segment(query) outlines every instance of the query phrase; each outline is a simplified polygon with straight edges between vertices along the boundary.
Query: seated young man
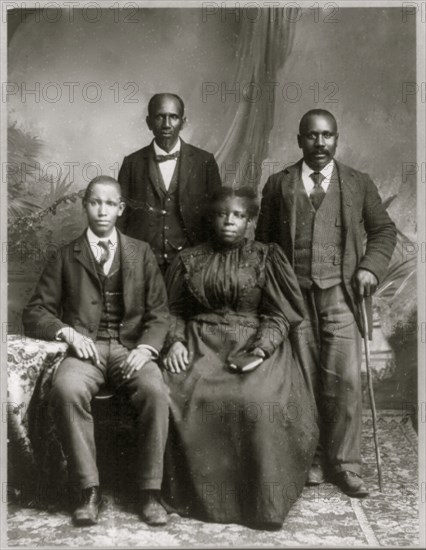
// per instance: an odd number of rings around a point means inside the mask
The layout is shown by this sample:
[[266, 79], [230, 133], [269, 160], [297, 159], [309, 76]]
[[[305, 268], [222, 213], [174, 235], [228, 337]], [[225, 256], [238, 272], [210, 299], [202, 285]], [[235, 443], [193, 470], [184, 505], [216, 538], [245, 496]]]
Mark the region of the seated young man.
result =
[[43, 271], [35, 292], [23, 314], [24, 329], [28, 336], [46, 340], [62, 340], [69, 344], [69, 352], [55, 373], [49, 398], [67, 456], [70, 480], [81, 492], [81, 498], [72, 516], [76, 525], [95, 525], [103, 503], [99, 483], [91, 406], [91, 400], [107, 382], [127, 394], [138, 415], [138, 456], [135, 480], [140, 490], [139, 512], [142, 520], [151, 525], [161, 525], [167, 523], [167, 514], [158, 499], [163, 473], [163, 458], [168, 430], [168, 393], [159, 367], [155, 362], [168, 330], [169, 316], [165, 286], [155, 257], [148, 244], [120, 233], [114, 226], [125, 207], [121, 199], [120, 185], [112, 177], [98, 176], [89, 183], [82, 203], [88, 220], [88, 227], [79, 238], [60, 249]]

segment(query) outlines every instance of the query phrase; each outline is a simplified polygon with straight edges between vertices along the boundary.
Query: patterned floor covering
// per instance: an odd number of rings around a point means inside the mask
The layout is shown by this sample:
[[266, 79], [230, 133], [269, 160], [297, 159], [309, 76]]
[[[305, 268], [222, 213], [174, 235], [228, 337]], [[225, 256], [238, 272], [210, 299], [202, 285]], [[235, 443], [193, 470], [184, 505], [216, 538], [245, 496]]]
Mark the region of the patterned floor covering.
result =
[[89, 548], [98, 547], [188, 547], [213, 546], [221, 547], [244, 546], [284, 547], [303, 546], [386, 546], [390, 547], [417, 546], [419, 542], [417, 487], [417, 438], [409, 419], [391, 411], [380, 411], [379, 416], [379, 435], [382, 455], [384, 490], [382, 494], [378, 492], [371, 421], [369, 414], [364, 415], [363, 436], [364, 477], [368, 484], [371, 492], [370, 498], [363, 500], [351, 499], [330, 484], [325, 484], [319, 488], [305, 488], [301, 497], [295, 504], [280, 531], [257, 531], [237, 525], [208, 524], [171, 515], [166, 528], [152, 528], [141, 522], [129, 507], [116, 502], [111, 493], [108, 497], [108, 504], [97, 526], [77, 529], [71, 525], [69, 515], [61, 512], [52, 513], [10, 504], [8, 520], [8, 546], [16, 547], [68, 546]]

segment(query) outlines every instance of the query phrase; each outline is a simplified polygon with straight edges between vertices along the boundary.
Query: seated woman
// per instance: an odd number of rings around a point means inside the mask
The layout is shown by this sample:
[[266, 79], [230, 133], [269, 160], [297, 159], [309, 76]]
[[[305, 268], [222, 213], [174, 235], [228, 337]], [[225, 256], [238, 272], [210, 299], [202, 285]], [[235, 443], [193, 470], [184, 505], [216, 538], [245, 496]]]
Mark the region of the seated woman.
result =
[[180, 514], [214, 522], [239, 523], [260, 528], [280, 528], [292, 504], [302, 491], [318, 438], [315, 405], [300, 366], [293, 357], [289, 333], [303, 318], [303, 303], [296, 278], [282, 250], [276, 244], [266, 245], [245, 239], [245, 234], [257, 214], [256, 199], [250, 191], [221, 188], [211, 202], [211, 241], [182, 251], [170, 268], [167, 279], [170, 305], [173, 321], [169, 337], [171, 346], [165, 359], [165, 377], [170, 389], [171, 403], [171, 423], [166, 454], [166, 471], [163, 494], [166, 503]]

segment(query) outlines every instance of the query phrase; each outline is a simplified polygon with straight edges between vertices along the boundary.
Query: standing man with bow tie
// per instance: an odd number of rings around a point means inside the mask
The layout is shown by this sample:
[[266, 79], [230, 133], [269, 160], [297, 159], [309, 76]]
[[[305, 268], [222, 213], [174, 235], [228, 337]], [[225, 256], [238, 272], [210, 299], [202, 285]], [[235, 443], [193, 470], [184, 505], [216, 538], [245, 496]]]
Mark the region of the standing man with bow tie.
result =
[[326, 476], [350, 496], [361, 498], [369, 495], [361, 476], [361, 424], [362, 418], [361, 367], [361, 344], [362, 322], [359, 309], [361, 300], [372, 295], [385, 274], [396, 243], [396, 229], [383, 206], [376, 187], [369, 176], [334, 160], [339, 137], [335, 118], [330, 112], [319, 109], [308, 111], [301, 119], [297, 139], [304, 156], [299, 162], [270, 177], [264, 188], [260, 214], [255, 237], [262, 242], [276, 242], [282, 246], [293, 266], [304, 297], [306, 312], [305, 319], [295, 331], [295, 346], [302, 365], [310, 378], [318, 407], [320, 430], [320, 444], [307, 480], [308, 485], [318, 485], [324, 482]]
[[185, 124], [184, 103], [179, 96], [169, 93], [161, 93], [153, 96], [148, 103], [148, 115], [145, 121], [155, 137], [151, 144], [125, 157], [118, 176], [127, 206], [118, 227], [129, 236], [148, 242], [153, 250], [163, 273], [179, 251], [188, 246], [192, 246], [206, 239], [203, 209], [210, 195], [221, 183], [218, 166], [212, 154], [184, 142], [178, 135]]

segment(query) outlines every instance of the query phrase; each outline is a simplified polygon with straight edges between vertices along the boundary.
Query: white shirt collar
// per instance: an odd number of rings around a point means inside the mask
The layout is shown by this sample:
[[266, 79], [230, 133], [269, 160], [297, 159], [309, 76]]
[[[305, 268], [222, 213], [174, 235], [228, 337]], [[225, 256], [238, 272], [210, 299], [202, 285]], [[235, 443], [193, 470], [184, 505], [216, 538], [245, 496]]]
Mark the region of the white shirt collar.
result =
[[[329, 180], [333, 171], [334, 165], [334, 160], [332, 159], [327, 165], [323, 167], [323, 169], [319, 172], [328, 180]], [[304, 160], [303, 159], [302, 166], [302, 177], [305, 176], [310, 177], [310, 176], [314, 171], [313, 169], [308, 166]]]
[[155, 141], [155, 140], [152, 141], [153, 145], [155, 154], [158, 155], [166, 155], [174, 153], [177, 151], [180, 151], [181, 147], [181, 141], [179, 137], [177, 141], [177, 142], [173, 148], [168, 152], [159, 147]]
[[[302, 162], [301, 177], [302, 181], [307, 194], [310, 195], [314, 186], [314, 182], [310, 176], [314, 171], [304, 161]], [[324, 191], [327, 192], [329, 185], [330, 185], [334, 167], [334, 162], [332, 159], [320, 172], [324, 177], [321, 185]]]
[[98, 237], [88, 226], [86, 236], [89, 243], [89, 244], [93, 244], [93, 243], [97, 244], [100, 241], [110, 242], [112, 247], [116, 248], [118, 241], [118, 234], [116, 228], [114, 227], [112, 232], [110, 236], [104, 238]]

